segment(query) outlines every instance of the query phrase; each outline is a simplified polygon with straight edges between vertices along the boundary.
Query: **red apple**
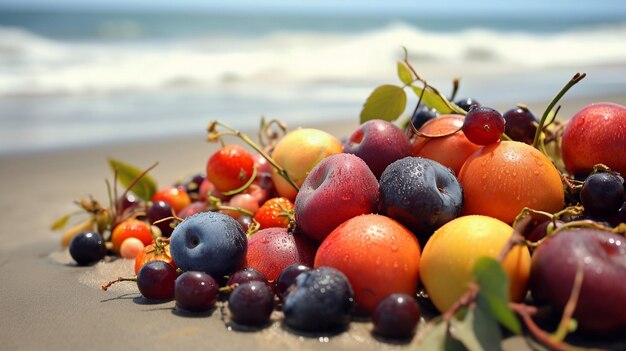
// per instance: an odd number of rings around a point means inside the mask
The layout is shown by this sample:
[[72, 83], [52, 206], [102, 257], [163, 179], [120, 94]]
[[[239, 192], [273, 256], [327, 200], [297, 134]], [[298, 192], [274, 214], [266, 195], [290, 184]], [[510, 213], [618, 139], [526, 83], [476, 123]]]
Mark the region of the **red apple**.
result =
[[378, 179], [387, 166], [397, 160], [411, 155], [411, 146], [405, 133], [395, 125], [389, 122], [382, 120], [370, 120], [359, 126], [348, 139], [344, 145], [344, 152], [356, 155], [365, 161], [377, 179]]
[[327, 157], [310, 171], [295, 199], [295, 217], [298, 228], [307, 236], [317, 241], [322, 241], [332, 231], [343, 222], [355, 216], [372, 213], [377, 210], [379, 198], [378, 181], [366, 163], [358, 157], [351, 154], [342, 153]]
[[626, 175], [626, 107], [615, 103], [594, 103], [585, 107], [573, 116], [568, 123], [563, 134], [562, 143], [562, 159], [569, 174], [587, 174], [591, 172], [595, 164], [602, 163], [623, 175]]
[[579, 264], [583, 264], [583, 278], [579, 298], [573, 316], [577, 321], [580, 331], [587, 333], [613, 333], [626, 330], [626, 284], [622, 283], [626, 275], [626, 238], [609, 232], [593, 229], [568, 229], [557, 233], [541, 244], [533, 253], [530, 277], [530, 288], [535, 300], [540, 303], [547, 303], [556, 307], [561, 313], [570, 296]]

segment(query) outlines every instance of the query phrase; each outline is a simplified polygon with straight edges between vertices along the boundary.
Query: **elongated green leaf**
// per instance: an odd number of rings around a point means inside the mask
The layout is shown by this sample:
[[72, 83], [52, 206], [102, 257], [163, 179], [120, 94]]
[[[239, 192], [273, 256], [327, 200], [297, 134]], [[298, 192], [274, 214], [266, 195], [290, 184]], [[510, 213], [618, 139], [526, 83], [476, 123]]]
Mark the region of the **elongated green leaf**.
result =
[[413, 81], [413, 77], [410, 71], [406, 65], [402, 62], [399, 61], [397, 64], [397, 71], [398, 77], [402, 83], [403, 82], [406, 85], [410, 85]]
[[[118, 160], [113, 159], [109, 159], [109, 166], [114, 172], [117, 171], [117, 180], [127, 189], [135, 179], [139, 177], [144, 171], [136, 167]], [[132, 192], [140, 198], [146, 201], [150, 201], [157, 190], [157, 185], [155, 180], [147, 174], [144, 174], [130, 190]]]
[[453, 333], [453, 337], [460, 341], [470, 351], [495, 351], [501, 349], [501, 342], [502, 336], [497, 322], [489, 312], [484, 310], [479, 303], [477, 307], [473, 306], [469, 307], [463, 320], [459, 320], [455, 317], [450, 320]]
[[388, 121], [394, 121], [400, 116], [405, 109], [407, 100], [406, 94], [402, 88], [394, 85], [383, 85], [376, 88], [368, 98], [364, 105], [360, 115], [360, 124], [373, 119], [380, 119]]
[[[454, 104], [449, 101], [446, 97], [436, 92], [431, 88], [427, 87], [424, 93], [422, 98], [422, 102], [426, 105], [431, 108], [435, 108], [439, 113], [444, 114], [461, 114], [465, 116], [466, 112]], [[422, 95], [423, 88], [412, 85], [410, 86], [418, 98]]]
[[480, 287], [479, 293], [477, 297], [478, 303], [483, 305], [485, 310], [490, 312], [493, 317], [513, 333], [518, 334], [521, 332], [520, 322], [508, 305], [509, 297], [509, 280], [500, 263], [495, 259], [488, 257], [481, 257], [476, 262], [473, 269], [473, 273], [476, 280]]
[[54, 221], [51, 225], [50, 229], [54, 231], [62, 229], [65, 227], [71, 215], [69, 214], [67, 214], [63, 216]]

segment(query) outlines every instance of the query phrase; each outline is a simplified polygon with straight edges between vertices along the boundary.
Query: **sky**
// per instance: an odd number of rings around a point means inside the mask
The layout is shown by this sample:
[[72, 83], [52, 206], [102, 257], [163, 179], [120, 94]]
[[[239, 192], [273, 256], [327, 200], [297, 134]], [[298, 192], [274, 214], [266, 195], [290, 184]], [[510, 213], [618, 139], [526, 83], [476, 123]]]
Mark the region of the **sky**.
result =
[[536, 14], [553, 15], [557, 19], [560, 12], [567, 12], [571, 15], [591, 16], [595, 15], [604, 16], [609, 15], [626, 18], [626, 0], [602, 0], [584, 1], [562, 0], [527, 0], [519, 1], [475, 0], [469, 2], [465, 0], [432, 1], [388, 0], [319, 0], [315, 1], [299, 0], [238, 0], [222, 1], [200, 0], [90, 0], [0, 0], [0, 8], [47, 9], [63, 10], [67, 8], [93, 11], [110, 10], [123, 11], [127, 10], [156, 11], [189, 11], [216, 10], [242, 12], [252, 11], [257, 12], [262, 11], [279, 12], [358, 13], [366, 14], [375, 12], [402, 13], [412, 12], [416, 14], [442, 14], [449, 13], [456, 16], [466, 14], [474, 16], [499, 14], [513, 15], [518, 14], [523, 15]]

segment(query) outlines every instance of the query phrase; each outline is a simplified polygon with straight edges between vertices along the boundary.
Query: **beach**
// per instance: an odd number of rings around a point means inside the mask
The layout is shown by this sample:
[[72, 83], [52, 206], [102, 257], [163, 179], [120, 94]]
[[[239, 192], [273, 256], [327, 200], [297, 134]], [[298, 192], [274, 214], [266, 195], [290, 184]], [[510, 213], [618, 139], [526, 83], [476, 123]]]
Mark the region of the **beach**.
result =
[[[232, 331], [226, 327], [217, 308], [210, 315], [194, 316], [179, 315], [174, 308], [174, 302], [150, 304], [143, 300], [132, 283], [120, 284], [106, 292], [99, 290], [99, 285], [120, 275], [132, 275], [132, 263], [121, 259], [88, 267], [76, 267], [66, 251], [61, 251], [59, 244], [61, 234], [50, 230], [50, 225], [57, 217], [77, 209], [71, 201], [91, 195], [106, 203], [105, 178], [111, 179], [112, 174], [107, 165], [107, 157], [116, 158], [141, 167], [148, 167], [158, 160], [159, 165], [150, 173], [162, 187], [182, 178], [202, 171], [208, 158], [219, 145], [206, 142], [203, 129], [196, 135], [184, 138], [164, 139], [138, 143], [114, 144], [0, 157], [0, 211], [3, 243], [0, 249], [0, 311], [4, 321], [0, 334], [3, 349], [12, 350], [47, 349], [200, 349], [239, 350], [246, 349], [265, 350], [286, 349], [381, 350], [410, 349], [415, 345], [386, 343], [370, 336], [371, 323], [363, 321], [355, 321], [345, 333], [326, 337], [297, 335], [284, 330], [280, 321], [280, 313], [275, 312], [271, 325], [258, 331]], [[626, 104], [626, 95], [606, 95], [592, 98], [563, 98], [560, 116], [566, 118], [591, 102], [606, 101]], [[290, 128], [301, 126], [320, 128], [340, 137], [347, 136], [357, 125], [357, 118], [338, 119], [334, 123], [293, 125], [288, 123]], [[512, 338], [505, 343], [505, 349], [522, 350], [526, 345], [520, 338]], [[527, 102], [533, 111], [543, 111], [548, 101]], [[504, 110], [517, 101], [493, 107]]]

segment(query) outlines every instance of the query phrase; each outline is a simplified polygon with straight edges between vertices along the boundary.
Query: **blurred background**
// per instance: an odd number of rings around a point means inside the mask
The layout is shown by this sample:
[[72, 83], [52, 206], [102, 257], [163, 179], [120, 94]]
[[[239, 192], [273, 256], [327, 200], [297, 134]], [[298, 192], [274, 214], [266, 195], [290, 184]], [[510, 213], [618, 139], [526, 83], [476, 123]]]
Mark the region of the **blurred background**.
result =
[[167, 0], [0, 0], [0, 155], [36, 152], [125, 141], [138, 141], [170, 137], [204, 137], [207, 123], [215, 118], [240, 128], [257, 128], [260, 116], [284, 119], [291, 128], [312, 121], [356, 120], [367, 95], [380, 83], [397, 83], [395, 62], [403, 57], [402, 46], [406, 47], [415, 70], [444, 93], [450, 93], [453, 77], [461, 78], [459, 97], [472, 97], [484, 104], [548, 101], [575, 72], [586, 72], [589, 76], [569, 92], [568, 96], [602, 96], [626, 93], [626, 1], [616, 0], [573, 2], [568, 0], [492, 1], [373, 1], [235, 0], [231, 1]]

